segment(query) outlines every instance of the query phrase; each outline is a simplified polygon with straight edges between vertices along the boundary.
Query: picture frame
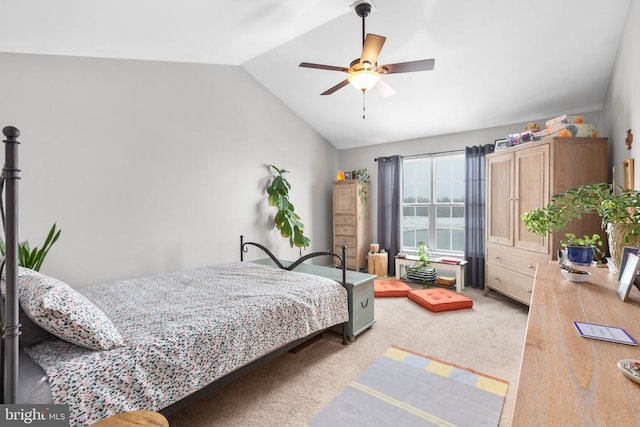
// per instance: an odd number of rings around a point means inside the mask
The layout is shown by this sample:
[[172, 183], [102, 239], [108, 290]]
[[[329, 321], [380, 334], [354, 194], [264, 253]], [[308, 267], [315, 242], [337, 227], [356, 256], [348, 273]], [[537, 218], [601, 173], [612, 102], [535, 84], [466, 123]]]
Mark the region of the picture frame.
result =
[[502, 139], [500, 140], [495, 140], [494, 145], [494, 151], [499, 151], [510, 147], [511, 146], [509, 140], [507, 139]]
[[344, 172], [345, 178], [345, 180], [351, 180], [352, 178], [352, 173], [348, 171], [346, 172]]
[[620, 265], [622, 273], [620, 277], [617, 293], [621, 300], [627, 302], [631, 288], [636, 278], [638, 270], [640, 267], [640, 256], [630, 252], [627, 257], [626, 263]]
[[[623, 270], [622, 266], [625, 265], [629, 254], [633, 253], [640, 256], [640, 246], [624, 246], [623, 248], [620, 265], [618, 269], [618, 282], [622, 275]], [[637, 286], [640, 286], [640, 276], [637, 277], [635, 282]]]

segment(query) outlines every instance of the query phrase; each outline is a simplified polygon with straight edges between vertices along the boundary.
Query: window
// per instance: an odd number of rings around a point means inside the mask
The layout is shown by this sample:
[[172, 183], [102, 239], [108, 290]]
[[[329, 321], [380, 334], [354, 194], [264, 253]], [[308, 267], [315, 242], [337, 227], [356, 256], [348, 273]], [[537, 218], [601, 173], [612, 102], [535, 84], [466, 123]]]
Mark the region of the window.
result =
[[434, 253], [457, 255], [464, 255], [464, 232], [465, 214], [464, 210], [465, 188], [465, 171], [464, 154], [403, 159], [403, 193], [402, 244], [403, 251], [415, 251], [419, 242], [426, 242]]

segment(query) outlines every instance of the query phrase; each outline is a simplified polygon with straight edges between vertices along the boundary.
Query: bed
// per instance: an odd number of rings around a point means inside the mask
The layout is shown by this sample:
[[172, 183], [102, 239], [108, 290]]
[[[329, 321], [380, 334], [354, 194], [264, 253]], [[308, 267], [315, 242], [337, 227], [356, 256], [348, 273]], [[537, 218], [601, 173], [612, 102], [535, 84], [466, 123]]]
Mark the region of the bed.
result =
[[[6, 156], [3, 174], [6, 192], [6, 240], [3, 354], [3, 403], [48, 404], [68, 404], [70, 426], [85, 426], [116, 413], [142, 409], [159, 411], [168, 414], [213, 391], [271, 359], [298, 346], [330, 328], [341, 325], [345, 345], [348, 315], [344, 253], [322, 252], [310, 253], [285, 268], [265, 246], [240, 239], [240, 261], [99, 285], [77, 290], [56, 279], [18, 266], [17, 253], [17, 145], [18, 129], [4, 128]], [[343, 284], [323, 278], [293, 271], [299, 264], [317, 256], [329, 256], [342, 267]], [[261, 249], [274, 261], [275, 267], [244, 261], [243, 256], [251, 246]]]

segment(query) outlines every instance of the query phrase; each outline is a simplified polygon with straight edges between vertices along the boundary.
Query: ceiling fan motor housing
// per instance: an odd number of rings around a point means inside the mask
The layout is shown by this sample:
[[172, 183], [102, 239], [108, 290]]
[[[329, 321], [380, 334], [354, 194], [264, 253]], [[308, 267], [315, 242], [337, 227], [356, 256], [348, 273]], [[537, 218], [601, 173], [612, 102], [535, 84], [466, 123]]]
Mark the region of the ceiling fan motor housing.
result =
[[357, 16], [362, 17], [360, 18], [365, 18], [372, 12], [373, 8], [374, 7], [372, 2], [366, 0], [362, 0], [353, 4], [355, 12], [356, 12]]

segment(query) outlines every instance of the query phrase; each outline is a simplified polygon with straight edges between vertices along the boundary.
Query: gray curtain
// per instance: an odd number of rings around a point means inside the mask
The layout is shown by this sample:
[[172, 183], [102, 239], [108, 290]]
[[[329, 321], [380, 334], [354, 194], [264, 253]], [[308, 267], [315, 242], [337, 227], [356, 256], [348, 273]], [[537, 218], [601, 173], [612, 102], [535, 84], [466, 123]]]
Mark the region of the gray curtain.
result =
[[377, 232], [380, 248], [384, 248], [388, 253], [388, 276], [395, 276], [395, 256], [400, 252], [401, 214], [402, 159], [401, 156], [396, 155], [388, 157], [380, 157], [377, 159], [378, 165], [378, 227]]
[[494, 148], [493, 143], [482, 146], [465, 147], [466, 175], [465, 198], [465, 256], [468, 263], [466, 267], [466, 287], [483, 289], [485, 280], [485, 223], [486, 179], [485, 154], [493, 152]]

